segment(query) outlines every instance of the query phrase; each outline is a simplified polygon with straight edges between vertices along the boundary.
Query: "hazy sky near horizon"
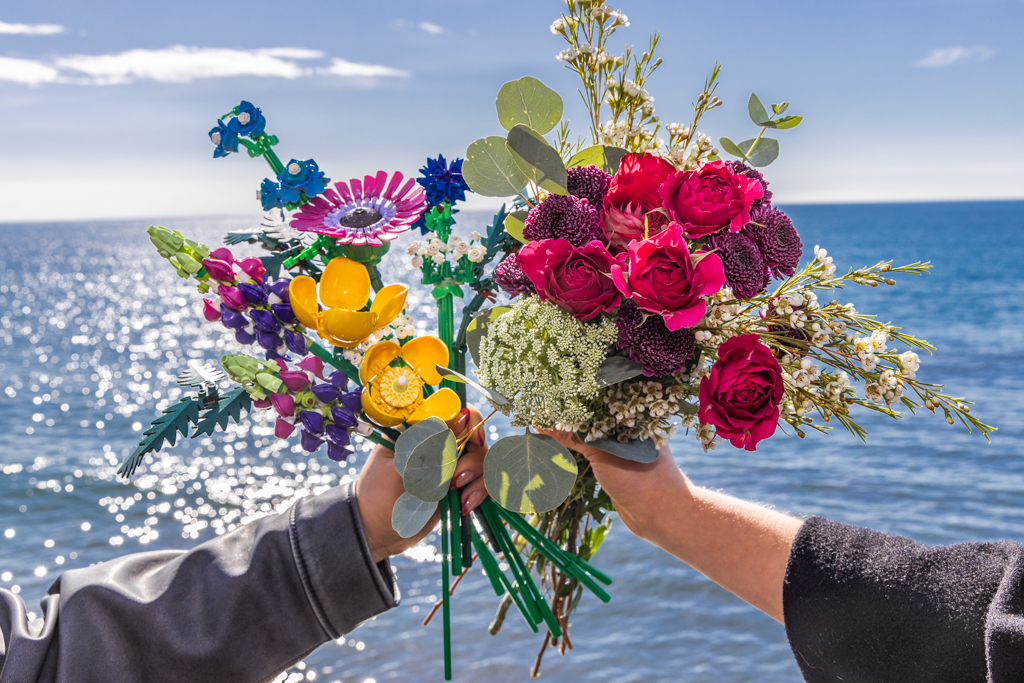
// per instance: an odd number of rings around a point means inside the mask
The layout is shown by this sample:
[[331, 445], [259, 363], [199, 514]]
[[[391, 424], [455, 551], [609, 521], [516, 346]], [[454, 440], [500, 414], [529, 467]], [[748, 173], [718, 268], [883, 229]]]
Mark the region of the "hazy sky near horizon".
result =
[[[415, 173], [428, 155], [460, 156], [475, 138], [501, 133], [492, 104], [500, 84], [524, 75], [536, 76], [561, 93], [575, 133], [587, 133], [574, 75], [553, 57], [565, 45], [548, 28], [563, 6], [556, 0], [519, 0], [513, 4], [464, 0], [379, 0], [375, 2], [141, 2], [125, 0], [1, 0], [0, 10], [1, 221], [258, 213], [255, 191], [270, 167], [241, 153], [214, 161], [207, 133], [217, 117], [245, 98], [262, 107], [282, 158], [314, 158], [335, 181], [384, 169]], [[626, 12], [632, 25], [613, 37], [613, 47], [645, 44], [650, 31], [661, 30], [663, 65], [648, 85], [663, 123], [689, 120], [695, 95], [716, 61], [724, 63], [719, 94], [726, 104], [707, 116], [700, 130], [716, 138], [746, 139], [757, 133], [744, 106], [751, 90], [767, 103], [788, 100], [806, 122], [795, 130], [778, 132], [782, 155], [766, 172], [780, 203], [1024, 198], [1024, 0], [866, 0], [857, 3], [731, 0], [705, 4], [675, 0], [621, 0], [610, 5]]]

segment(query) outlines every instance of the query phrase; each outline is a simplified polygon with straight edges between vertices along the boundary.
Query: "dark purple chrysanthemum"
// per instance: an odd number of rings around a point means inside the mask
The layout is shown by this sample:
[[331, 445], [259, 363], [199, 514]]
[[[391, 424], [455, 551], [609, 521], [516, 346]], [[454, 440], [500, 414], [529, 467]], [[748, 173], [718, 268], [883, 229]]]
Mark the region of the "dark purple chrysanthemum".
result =
[[532, 209], [527, 216], [523, 234], [526, 239], [532, 241], [548, 239], [564, 238], [576, 246], [580, 246], [594, 239], [600, 239], [600, 217], [597, 209], [586, 200], [570, 195], [560, 195], [552, 194]]
[[493, 278], [500, 287], [511, 296], [516, 296], [535, 293], [535, 287], [529, 278], [517, 264], [517, 253], [511, 253], [496, 268], [493, 274]]
[[695, 339], [692, 330], [685, 328], [673, 332], [668, 330], [662, 317], [658, 315], [650, 315], [644, 321], [644, 314], [630, 301], [621, 307], [616, 321], [619, 331], [618, 349], [629, 349], [629, 359], [642, 365], [645, 376], [654, 377], [667, 375], [685, 370], [687, 363], [693, 356]]
[[751, 220], [740, 233], [745, 235], [755, 243], [760, 251], [766, 267], [777, 277], [789, 277], [793, 275], [800, 262], [803, 246], [798, 233], [791, 221], [782, 211], [769, 207], [765, 207], [751, 214]]
[[744, 300], [752, 297], [765, 289], [769, 281], [768, 272], [760, 252], [756, 244], [742, 233], [733, 233], [726, 230], [708, 237], [707, 242], [708, 249], [714, 249], [722, 260], [727, 284], [731, 287], [736, 298]]
[[763, 206], [770, 206], [771, 201], [773, 194], [768, 188], [768, 182], [764, 180], [763, 174], [740, 161], [729, 161], [727, 163], [735, 173], [744, 175], [750, 178], [758, 180], [762, 186], [764, 194], [760, 199], [754, 201], [751, 208], [753, 210]]
[[587, 200], [591, 207], [602, 207], [604, 197], [608, 190], [612, 176], [594, 165], [587, 165], [567, 169], [567, 189], [571, 195]]

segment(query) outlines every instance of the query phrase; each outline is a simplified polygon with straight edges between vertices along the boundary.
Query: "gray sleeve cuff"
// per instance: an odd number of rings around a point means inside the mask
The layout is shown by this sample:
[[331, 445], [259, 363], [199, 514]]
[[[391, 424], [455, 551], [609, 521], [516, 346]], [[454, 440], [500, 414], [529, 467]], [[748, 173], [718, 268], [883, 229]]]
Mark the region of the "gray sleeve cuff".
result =
[[353, 484], [346, 484], [318, 496], [302, 499], [292, 508], [289, 532], [294, 556], [309, 602], [324, 630], [333, 639], [339, 638], [367, 620], [397, 605], [400, 598], [398, 586], [387, 560], [375, 564], [364, 533]]

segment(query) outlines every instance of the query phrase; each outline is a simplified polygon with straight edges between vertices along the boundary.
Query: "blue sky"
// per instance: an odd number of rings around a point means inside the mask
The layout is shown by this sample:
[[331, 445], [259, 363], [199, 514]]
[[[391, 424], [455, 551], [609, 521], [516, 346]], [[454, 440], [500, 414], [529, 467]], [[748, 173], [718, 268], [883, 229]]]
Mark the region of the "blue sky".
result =
[[[240, 154], [214, 161], [206, 134], [216, 118], [244, 98], [263, 108], [282, 157], [315, 158], [334, 180], [385, 169], [415, 172], [427, 155], [460, 156], [473, 139], [500, 132], [492, 102], [501, 83], [525, 75], [536, 76], [560, 92], [577, 133], [586, 133], [573, 75], [553, 58], [564, 45], [547, 28], [563, 6], [556, 0], [504, 2], [378, 0], [374, 2], [175, 2], [35, 0], [30, 3], [0, 2], [0, 123], [3, 133], [0, 191], [2, 221], [256, 213], [255, 190], [269, 168]], [[858, 3], [730, 0], [702, 3], [667, 0], [624, 0], [610, 5], [626, 12], [632, 25], [615, 36], [619, 44], [644, 44], [650, 31], [661, 30], [663, 65], [648, 87], [663, 122], [685, 121], [700, 85], [716, 60], [725, 64], [718, 94], [726, 104], [710, 113], [701, 128], [706, 134], [743, 139], [756, 132], [746, 116], [745, 99], [754, 90], [767, 102], [788, 100], [805, 125], [779, 134], [783, 154], [767, 171], [781, 202], [822, 202], [1024, 198], [1024, 0], [866, 0]]]

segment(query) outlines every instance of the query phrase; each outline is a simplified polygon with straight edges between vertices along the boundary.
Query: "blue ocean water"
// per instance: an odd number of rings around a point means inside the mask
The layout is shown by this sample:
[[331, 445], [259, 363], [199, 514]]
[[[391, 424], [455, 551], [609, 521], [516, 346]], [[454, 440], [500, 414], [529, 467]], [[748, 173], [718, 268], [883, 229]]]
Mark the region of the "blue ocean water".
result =
[[[364, 456], [342, 467], [273, 438], [271, 424], [256, 415], [213, 439], [182, 440], [146, 465], [130, 484], [114, 481], [114, 469], [161, 407], [179, 396], [174, 377], [193, 359], [213, 361], [237, 345], [220, 327], [202, 322], [199, 294], [155, 254], [141, 220], [0, 226], [0, 466], [0, 586], [19, 592], [33, 610], [58, 573], [131, 552], [159, 548], [185, 548], [356, 474]], [[1019, 369], [1024, 361], [1024, 272], [1024, 202], [789, 207], [809, 254], [815, 243], [827, 248], [841, 270], [891, 258], [897, 262], [930, 261], [935, 267], [927, 277], [901, 276], [896, 287], [846, 289], [835, 296], [936, 344], [938, 352], [922, 358], [921, 379], [947, 383], [952, 393], [974, 399], [976, 416], [999, 427], [991, 445], [929, 413], [898, 423], [875, 415], [861, 418], [871, 435], [866, 445], [846, 433], [774, 438], [749, 454], [724, 445], [705, 455], [691, 435], [677, 435], [673, 452], [694, 482], [802, 515], [818, 514], [939, 544], [970, 540], [1024, 539], [1024, 474]], [[542, 675], [556, 681], [638, 681], [792, 682], [801, 680], [781, 626], [618, 525], [596, 559], [615, 578], [610, 605], [585, 597], [571, 627], [574, 650], [564, 658], [549, 650]], [[426, 546], [395, 561], [404, 596], [401, 607], [320, 648], [280, 680], [370, 681], [441, 681], [441, 623], [419, 624], [439, 594], [439, 569]], [[497, 603], [484, 577], [474, 570], [459, 587], [453, 602], [455, 678], [462, 681], [525, 680], [541, 641], [512, 614], [497, 637], [486, 634]], [[229, 230], [251, 227], [255, 220], [210, 218], [163, 222], [213, 245]], [[385, 279], [410, 280], [400, 242], [385, 269]], [[464, 211], [458, 228], [468, 233], [489, 217]], [[430, 329], [431, 302], [419, 297], [411, 306]]]

